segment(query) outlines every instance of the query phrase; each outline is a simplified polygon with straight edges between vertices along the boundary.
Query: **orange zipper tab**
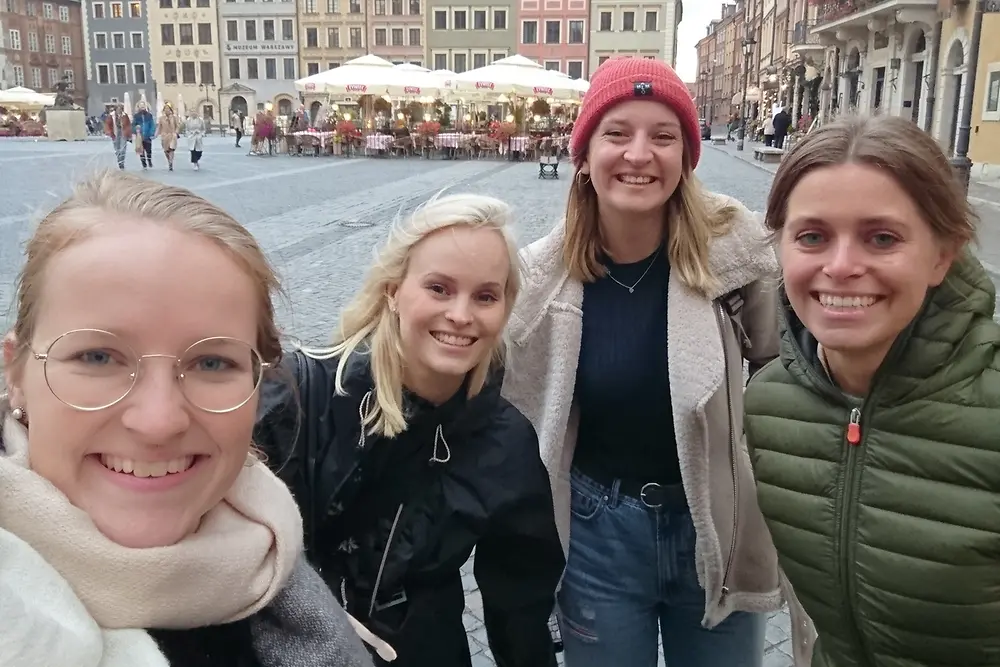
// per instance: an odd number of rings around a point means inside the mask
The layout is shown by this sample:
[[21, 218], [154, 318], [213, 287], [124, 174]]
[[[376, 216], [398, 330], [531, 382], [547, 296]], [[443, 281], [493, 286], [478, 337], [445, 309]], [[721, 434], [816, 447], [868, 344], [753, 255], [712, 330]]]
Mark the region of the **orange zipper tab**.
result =
[[853, 408], [850, 414], [850, 420], [847, 429], [847, 439], [848, 443], [855, 446], [859, 444], [861, 440], [861, 425], [860, 427], [861, 411], [857, 408]]

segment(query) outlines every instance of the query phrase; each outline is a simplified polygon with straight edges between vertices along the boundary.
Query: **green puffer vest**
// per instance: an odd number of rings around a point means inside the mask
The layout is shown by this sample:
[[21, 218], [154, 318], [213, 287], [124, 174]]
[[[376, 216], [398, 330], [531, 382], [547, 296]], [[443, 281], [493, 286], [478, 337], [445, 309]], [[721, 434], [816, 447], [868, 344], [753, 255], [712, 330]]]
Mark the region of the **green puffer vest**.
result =
[[[942, 285], [930, 292], [917, 319], [900, 335], [874, 378], [869, 396], [862, 401], [845, 396], [827, 378], [816, 358], [816, 343], [784, 301], [781, 355], [753, 378], [745, 394], [746, 434], [757, 479], [759, 502], [779, 554], [779, 562], [818, 633], [812, 667], [1000, 667], [1000, 326], [993, 321], [995, 289], [979, 262], [968, 255], [956, 261]], [[853, 415], [861, 430], [857, 445], [848, 444], [847, 431]]]

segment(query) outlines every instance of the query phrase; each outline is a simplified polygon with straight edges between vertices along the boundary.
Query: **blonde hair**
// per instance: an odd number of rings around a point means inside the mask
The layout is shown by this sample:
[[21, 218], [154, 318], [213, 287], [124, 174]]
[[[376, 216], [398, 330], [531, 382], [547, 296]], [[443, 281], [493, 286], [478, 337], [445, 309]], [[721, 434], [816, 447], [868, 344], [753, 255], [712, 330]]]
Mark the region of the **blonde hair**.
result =
[[975, 239], [978, 217], [964, 194], [941, 147], [933, 138], [910, 121], [895, 116], [844, 116], [811, 132], [786, 155], [776, 173], [768, 199], [765, 224], [773, 233], [780, 233], [786, 222], [788, 199], [802, 178], [816, 169], [847, 164], [860, 164], [880, 168], [897, 182], [912, 200], [937, 238], [959, 250]]
[[[517, 246], [509, 230], [510, 208], [496, 198], [467, 194], [434, 197], [407, 217], [396, 220], [358, 292], [342, 313], [339, 332], [332, 347], [323, 349], [302, 348], [304, 353], [319, 358], [339, 357], [335, 380], [336, 392], [345, 395], [344, 376], [352, 355], [362, 353], [369, 354], [375, 395], [362, 418], [362, 423], [368, 434], [394, 437], [406, 430], [406, 418], [403, 412], [403, 355], [398, 318], [389, 308], [389, 288], [399, 286], [407, 274], [410, 254], [415, 246], [430, 234], [448, 228], [465, 226], [496, 231], [506, 242], [511, 268], [504, 290], [505, 323], [520, 290], [520, 263]], [[469, 397], [474, 396], [482, 389], [494, 364], [503, 364], [506, 357], [506, 340], [500, 337], [491, 353], [471, 371], [468, 387]]]
[[[664, 217], [664, 226], [669, 228], [667, 251], [672, 270], [676, 272], [681, 283], [705, 297], [716, 290], [717, 280], [710, 268], [708, 259], [711, 238], [728, 233], [738, 210], [730, 205], [712, 207], [690, 164], [688, 145], [686, 137], [681, 177], [677, 187], [666, 203]], [[607, 252], [599, 223], [598, 198], [589, 177], [584, 181], [582, 172], [577, 172], [570, 186], [566, 210], [563, 260], [571, 277], [582, 282], [592, 282], [605, 275], [607, 269], [600, 261], [600, 255]], [[585, 160], [585, 155], [579, 158], [578, 164]]]
[[191, 233], [211, 241], [228, 253], [257, 286], [259, 317], [255, 344], [264, 361], [276, 364], [281, 360], [281, 342], [275, 321], [273, 296], [281, 292], [278, 278], [253, 236], [237, 221], [215, 205], [185, 189], [161, 184], [117, 171], [107, 171], [78, 184], [71, 195], [43, 218], [27, 244], [25, 261], [16, 283], [16, 318], [13, 331], [17, 340], [13, 366], [22, 365], [35, 333], [40, 297], [49, 264], [60, 252], [88, 237], [98, 227], [132, 224], [136, 219]]

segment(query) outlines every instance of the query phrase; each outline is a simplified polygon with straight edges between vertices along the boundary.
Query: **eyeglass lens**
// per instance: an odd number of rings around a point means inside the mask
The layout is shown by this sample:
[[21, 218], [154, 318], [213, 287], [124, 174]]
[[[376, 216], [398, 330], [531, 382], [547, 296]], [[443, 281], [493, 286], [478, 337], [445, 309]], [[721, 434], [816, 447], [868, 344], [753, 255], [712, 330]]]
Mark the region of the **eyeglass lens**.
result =
[[[73, 407], [91, 410], [109, 406], [123, 399], [137, 382], [140, 360], [134, 351], [120, 337], [107, 332], [84, 330], [68, 333], [56, 340], [49, 348], [45, 362], [45, 375], [50, 389], [59, 400]], [[181, 390], [190, 403], [206, 411], [219, 412], [235, 409], [245, 403], [256, 390], [261, 378], [262, 364], [259, 355], [251, 345], [232, 338], [211, 338], [196, 343], [183, 354], [177, 366]]]

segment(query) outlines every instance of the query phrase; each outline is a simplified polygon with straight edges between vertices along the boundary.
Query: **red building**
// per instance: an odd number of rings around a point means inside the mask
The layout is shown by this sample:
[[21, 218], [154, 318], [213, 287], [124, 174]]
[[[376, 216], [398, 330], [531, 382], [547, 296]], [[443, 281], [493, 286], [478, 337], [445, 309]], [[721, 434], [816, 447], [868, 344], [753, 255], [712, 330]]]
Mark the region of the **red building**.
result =
[[589, 78], [588, 66], [589, 0], [517, 0], [519, 4], [517, 20], [518, 40], [518, 54], [534, 59], [548, 69], [560, 71], [574, 78]]
[[61, 79], [66, 78], [71, 86], [69, 91], [78, 105], [85, 106], [87, 99], [84, 50], [80, 2], [71, 0], [0, 0], [0, 21], [4, 31], [3, 54], [6, 65], [0, 74], [8, 86], [24, 86], [39, 92], [50, 92]]

